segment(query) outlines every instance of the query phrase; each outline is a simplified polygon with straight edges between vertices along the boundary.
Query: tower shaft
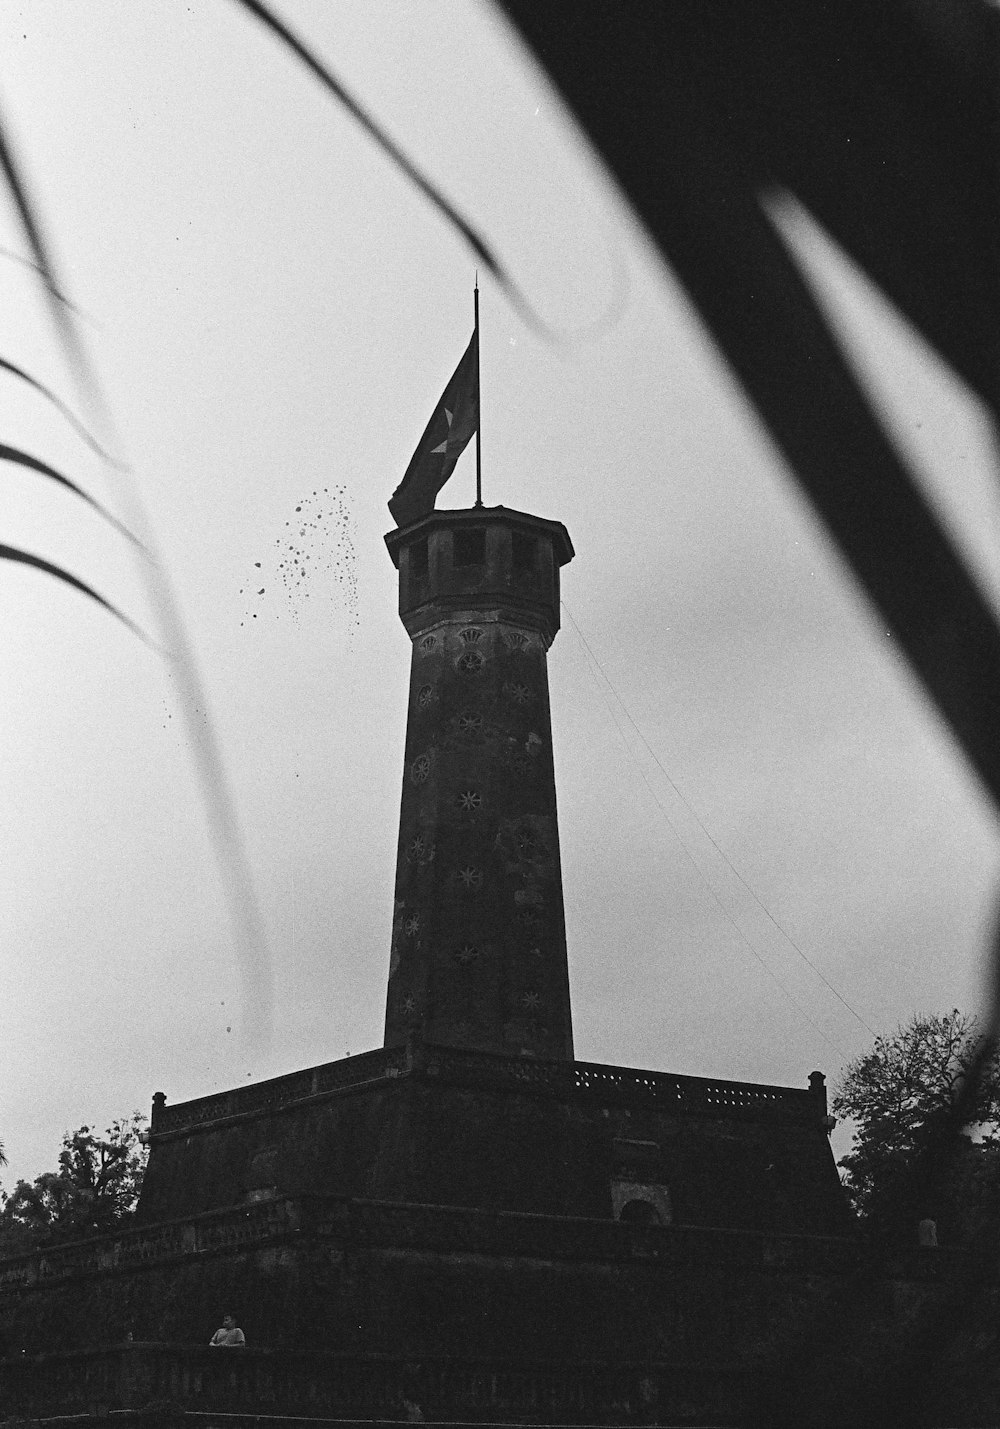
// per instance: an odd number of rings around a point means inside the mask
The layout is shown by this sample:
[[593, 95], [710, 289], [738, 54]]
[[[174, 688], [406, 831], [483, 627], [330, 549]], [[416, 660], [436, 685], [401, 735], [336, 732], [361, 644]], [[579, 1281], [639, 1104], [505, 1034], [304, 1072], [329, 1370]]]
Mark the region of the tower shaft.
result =
[[386, 538], [400, 573], [400, 613], [413, 644], [385, 1034], [387, 1047], [417, 1034], [427, 1041], [506, 1053], [572, 1059], [573, 1049], [546, 660], [546, 652], [558, 628], [560, 566], [573, 557], [568, 535], [560, 524], [500, 508], [437, 512]]

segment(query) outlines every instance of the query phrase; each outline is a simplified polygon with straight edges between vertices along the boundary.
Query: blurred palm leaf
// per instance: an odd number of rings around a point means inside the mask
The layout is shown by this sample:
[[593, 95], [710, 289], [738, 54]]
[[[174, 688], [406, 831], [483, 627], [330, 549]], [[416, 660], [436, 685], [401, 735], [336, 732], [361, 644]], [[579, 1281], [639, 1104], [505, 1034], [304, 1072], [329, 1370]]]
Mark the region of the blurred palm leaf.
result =
[[[105, 462], [113, 466], [120, 466], [111, 455], [100, 446], [69, 406], [60, 399], [57, 394], [22, 368], [0, 356], [0, 369], [13, 374], [44, 396], [64, 417], [93, 451]], [[59, 295], [59, 301], [66, 304], [66, 299]], [[37, 270], [37, 264], [29, 264], [33, 270]]]
[[[593, 0], [500, 0], [501, 6], [551, 76], [682, 283], [860, 582], [882, 614], [995, 802], [1000, 806], [1000, 630], [974, 579], [921, 494], [767, 216], [764, 201], [776, 187], [794, 194], [995, 414], [1000, 410], [1000, 185], [998, 181], [1000, 12], [986, 0], [775, 0], [767, 6], [722, 4], [722, 0], [634, 0], [627, 8]], [[455, 229], [520, 306], [519, 293], [488, 245], [323, 64], [262, 0], [236, 0], [275, 34], [354, 117]], [[0, 124], [0, 160], [73, 362], [95, 394], [85, 357], [55, 280], [42, 233]], [[2, 546], [0, 558], [26, 561], [108, 603], [65, 571]]]
[[0, 544], [0, 560], [23, 564], [41, 571], [85, 594], [113, 615], [146, 644], [152, 646], [153, 642], [149, 638], [135, 623], [91, 587], [64, 569], [46, 560], [19, 549]]
[[461, 214], [457, 207], [388, 134], [324, 61], [262, 0], [235, 0], [238, 4], [270, 30], [319, 81], [326, 90], [356, 121], [391, 161], [460, 235], [477, 259], [492, 276], [527, 322], [537, 329], [544, 330], [544, 326], [532, 312], [522, 293], [483, 235]]
[[625, 9], [590, 0], [535, 5], [528, 0], [501, 0], [505, 10], [550, 74], [683, 284], [860, 581], [879, 608], [995, 801], [1000, 804], [1000, 744], [995, 735], [1000, 698], [1000, 635], [990, 609], [891, 442], [765, 213], [761, 201], [777, 186], [795, 194], [981, 398], [996, 411], [1000, 394], [1000, 185], [998, 181], [998, 11], [975, 0], [895, 0], [737, 7], [708, 0], [638, 1]]
[[[990, 607], [892, 443], [767, 215], [764, 201], [777, 189], [793, 193], [995, 414], [1000, 410], [1000, 10], [986, 0], [775, 0], [764, 6], [714, 0], [633, 0], [627, 7], [596, 0], [499, 0], [501, 7], [547, 71], [680, 280], [850, 566], [889, 626], [989, 793], [1000, 807], [1000, 632]], [[891, 1358], [856, 1345], [870, 1372], [848, 1387], [836, 1423], [914, 1423], [933, 1400], [940, 1350], [961, 1320], [961, 1305], [946, 1296], [934, 1321]], [[831, 1423], [816, 1391], [821, 1349], [847, 1350], [843, 1335], [856, 1323], [857, 1289], [849, 1286], [824, 1339], [818, 1324], [787, 1359], [777, 1398], [758, 1407], [760, 1423]], [[362, 122], [480, 255], [486, 244], [364, 115]], [[260, 0], [237, 0], [267, 23], [359, 119], [358, 107]], [[975, 1069], [956, 1105], [937, 1162], [945, 1163], [977, 1084]], [[995, 945], [988, 1033], [1000, 1031], [1000, 938]]]
[[[92, 397], [99, 396], [99, 389], [91, 374], [83, 347], [78, 338], [69, 306], [62, 295], [36, 208], [30, 200], [6, 125], [0, 117], [0, 169], [14, 202], [33, 256], [33, 266], [40, 276], [50, 301], [50, 305], [70, 360], [82, 384]], [[118, 618], [147, 644], [153, 644], [137, 625], [91, 587], [53, 563], [14, 548], [3, 546], [0, 550], [0, 558], [29, 565], [85, 593]], [[70, 488], [95, 508], [141, 548], [141, 543], [123, 525], [74, 483], [46, 465], [8, 445], [0, 450], [3, 458], [30, 467]], [[106, 455], [71, 411], [53, 392], [19, 366], [5, 359], [0, 359], [0, 366], [37, 390], [62, 412], [98, 454], [107, 459]]]
[[[249, 1047], [258, 1052], [270, 1038], [273, 995], [270, 958], [252, 879], [205, 692], [166, 567], [160, 559], [137, 491], [129, 481], [129, 467], [109, 458], [86, 433], [90, 443], [119, 475], [119, 491], [128, 504], [129, 524], [138, 535], [130, 537], [143, 554], [142, 572], [162, 637], [160, 652], [172, 661], [189, 744], [200, 781], [207, 822], [227, 900], [242, 985], [245, 1036]], [[114, 422], [59, 281], [37, 205], [31, 200], [6, 120], [0, 114], [0, 169], [14, 202], [66, 354], [89, 410], [98, 416], [100, 429], [114, 433]], [[24, 563], [52, 576], [89, 595], [152, 646], [153, 642], [132, 622], [93, 589], [58, 566], [14, 548], [0, 546], [0, 559]], [[21, 369], [5, 361], [1, 365], [38, 388], [77, 426], [69, 408]]]
[[100, 503], [76, 483], [47, 464], [14, 447], [0, 443], [0, 460], [14, 463], [48, 477], [74, 493], [87, 503], [117, 530], [134, 544], [141, 547], [141, 543], [129, 530]]
[[[1000, 186], [997, 168], [1000, 13], [985, 0], [849, 0], [812, 5], [782, 0], [767, 6], [733, 6], [718, 0], [638, 0], [624, 9], [598, 0], [498, 0], [564, 96], [686, 289], [847, 560], [888, 624], [995, 801], [1000, 806], [1000, 743], [995, 737], [1000, 691], [1000, 631], [987, 603], [885, 431], [765, 212], [764, 199], [778, 186], [795, 194], [992, 409], [1000, 409]], [[274, 33], [356, 119], [448, 220], [523, 309], [522, 297], [483, 239], [314, 54], [262, 0], [236, 0]]]

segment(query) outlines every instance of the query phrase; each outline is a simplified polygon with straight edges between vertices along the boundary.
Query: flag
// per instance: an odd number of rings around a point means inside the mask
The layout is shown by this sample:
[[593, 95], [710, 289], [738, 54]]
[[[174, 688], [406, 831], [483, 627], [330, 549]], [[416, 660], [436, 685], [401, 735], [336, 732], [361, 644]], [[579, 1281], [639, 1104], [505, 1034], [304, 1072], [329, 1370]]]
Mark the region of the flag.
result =
[[436, 496], [451, 475], [459, 457], [479, 426], [479, 354], [477, 325], [466, 350], [447, 385], [412, 457], [402, 481], [387, 504], [398, 526], [411, 524], [433, 510]]

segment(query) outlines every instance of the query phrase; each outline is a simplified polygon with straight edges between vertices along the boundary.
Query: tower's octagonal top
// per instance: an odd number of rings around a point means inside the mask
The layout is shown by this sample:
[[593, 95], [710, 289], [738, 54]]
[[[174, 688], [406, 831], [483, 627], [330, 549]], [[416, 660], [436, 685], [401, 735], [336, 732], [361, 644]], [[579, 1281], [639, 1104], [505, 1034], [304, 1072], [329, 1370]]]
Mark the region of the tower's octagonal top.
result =
[[492, 610], [538, 630], [549, 644], [559, 628], [559, 569], [575, 555], [569, 536], [563, 524], [499, 506], [434, 511], [413, 524], [395, 530], [385, 537], [389, 553], [399, 571], [399, 612], [404, 625], [413, 637], [454, 611]]

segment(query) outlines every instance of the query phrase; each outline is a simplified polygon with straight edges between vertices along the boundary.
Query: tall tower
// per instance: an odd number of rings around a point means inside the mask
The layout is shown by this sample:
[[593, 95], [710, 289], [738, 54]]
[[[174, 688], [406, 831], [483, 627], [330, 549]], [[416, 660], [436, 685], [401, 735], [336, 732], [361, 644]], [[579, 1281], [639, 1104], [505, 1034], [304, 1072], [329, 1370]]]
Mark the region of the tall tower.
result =
[[573, 1049], [546, 660], [546, 653], [559, 627], [559, 570], [575, 553], [564, 525], [500, 507], [435, 512], [385, 537], [399, 575], [399, 611], [413, 644], [384, 1045], [399, 1045], [415, 1034], [428, 1042], [520, 1055], [573, 1060]]

